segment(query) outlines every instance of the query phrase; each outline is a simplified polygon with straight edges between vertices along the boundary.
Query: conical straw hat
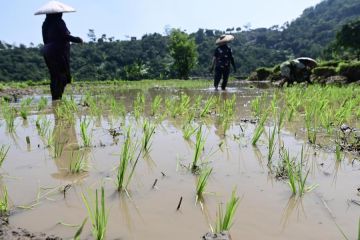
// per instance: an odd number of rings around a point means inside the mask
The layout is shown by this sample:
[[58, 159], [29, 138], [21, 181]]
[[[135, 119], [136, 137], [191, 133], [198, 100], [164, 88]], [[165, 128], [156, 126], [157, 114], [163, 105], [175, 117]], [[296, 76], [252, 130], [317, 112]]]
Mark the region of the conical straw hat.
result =
[[232, 41], [233, 39], [234, 41], [234, 36], [232, 35], [221, 35], [220, 38], [219, 37], [216, 41], [216, 45], [219, 45], [227, 43]]
[[63, 13], [69, 12], [73, 12], [77, 11], [73, 8], [60, 2], [56, 1], [50, 1], [39, 9], [39, 10], [35, 12], [35, 15], [48, 14]]

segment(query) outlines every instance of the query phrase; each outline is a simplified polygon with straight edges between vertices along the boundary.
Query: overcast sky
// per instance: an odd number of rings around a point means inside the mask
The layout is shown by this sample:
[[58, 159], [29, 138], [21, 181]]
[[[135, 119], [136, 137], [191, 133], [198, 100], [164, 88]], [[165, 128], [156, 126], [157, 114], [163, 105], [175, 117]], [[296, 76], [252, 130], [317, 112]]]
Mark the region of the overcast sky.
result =
[[[300, 16], [303, 10], [322, 1], [320, 0], [230, 0], [225, 1], [203, 0], [102, 0], [63, 0], [62, 2], [75, 8], [78, 12], [64, 14], [64, 19], [72, 35], [79, 36], [88, 41], [87, 34], [89, 29], [93, 29], [99, 38], [104, 32], [109, 37], [113, 36], [117, 39], [124, 39], [128, 36], [140, 37], [145, 34], [157, 32], [163, 34], [166, 26], [187, 30], [188, 33], [194, 32], [201, 28], [225, 30], [230, 27], [242, 27], [249, 22], [253, 28], [280, 25], [287, 21], [291, 21]], [[41, 34], [41, 26], [45, 15], [33, 16], [34, 12], [48, 1], [41, 0], [1, 0], [0, 27], [0, 40], [13, 44], [23, 43], [28, 45], [31, 41], [36, 45], [42, 41]]]

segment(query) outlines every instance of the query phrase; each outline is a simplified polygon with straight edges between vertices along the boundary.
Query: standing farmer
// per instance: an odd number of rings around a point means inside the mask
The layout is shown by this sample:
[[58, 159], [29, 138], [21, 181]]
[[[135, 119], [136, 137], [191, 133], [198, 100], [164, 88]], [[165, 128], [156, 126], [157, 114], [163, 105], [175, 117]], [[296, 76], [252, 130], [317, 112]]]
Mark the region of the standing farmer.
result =
[[218, 90], [218, 86], [220, 82], [221, 78], [223, 78], [222, 84], [221, 85], [221, 89], [224, 90], [226, 89], [227, 83], [229, 77], [230, 71], [230, 63], [233, 67], [235, 73], [236, 69], [233, 56], [232, 55], [232, 51], [230, 47], [228, 47], [227, 43], [231, 42], [234, 38], [234, 36], [230, 35], [222, 35], [221, 37], [216, 40], [216, 45], [219, 45], [218, 46], [215, 50], [215, 51], [210, 69], [211, 74], [213, 71], [215, 65], [214, 84], [215, 90]]
[[52, 100], [57, 100], [61, 99], [66, 85], [71, 82], [70, 65], [70, 42], [79, 43], [83, 42], [81, 38], [72, 36], [67, 28], [65, 23], [62, 19], [62, 13], [70, 12], [74, 12], [75, 9], [62, 3], [55, 1], [50, 1], [36, 12], [35, 15], [46, 14], [46, 18], [42, 26], [42, 32], [44, 45], [43, 52], [44, 58], [50, 74], [51, 81], [50, 85]]

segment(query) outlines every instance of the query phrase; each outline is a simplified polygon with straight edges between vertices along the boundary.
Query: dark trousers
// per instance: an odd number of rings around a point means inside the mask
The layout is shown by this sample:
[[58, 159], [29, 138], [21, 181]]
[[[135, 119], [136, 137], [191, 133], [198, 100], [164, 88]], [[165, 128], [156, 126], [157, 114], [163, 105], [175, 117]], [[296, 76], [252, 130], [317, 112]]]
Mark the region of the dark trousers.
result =
[[223, 79], [221, 85], [221, 89], [224, 90], [226, 88], [230, 72], [230, 68], [228, 67], [217, 67], [215, 68], [214, 83], [214, 87], [217, 89], [220, 82], [221, 78]]

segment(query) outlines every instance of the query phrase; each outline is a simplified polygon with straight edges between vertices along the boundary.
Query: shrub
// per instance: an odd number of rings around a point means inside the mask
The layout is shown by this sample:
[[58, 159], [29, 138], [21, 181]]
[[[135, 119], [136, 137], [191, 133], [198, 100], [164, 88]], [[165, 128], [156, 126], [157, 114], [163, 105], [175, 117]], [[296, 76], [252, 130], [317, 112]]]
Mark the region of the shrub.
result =
[[318, 67], [336, 67], [334, 68], [338, 67], [338, 66], [341, 62], [342, 61], [333, 60], [329, 61], [324, 61], [319, 63]]
[[353, 82], [359, 80], [360, 80], [360, 62], [358, 61], [354, 61], [356, 62], [346, 63], [340, 63], [337, 69], [338, 74], [344, 76], [348, 78], [349, 82]]
[[336, 75], [336, 69], [335, 67], [327, 66], [323, 66], [321, 67], [317, 67], [312, 70], [313, 74], [317, 77], [324, 77], [324, 78]]

